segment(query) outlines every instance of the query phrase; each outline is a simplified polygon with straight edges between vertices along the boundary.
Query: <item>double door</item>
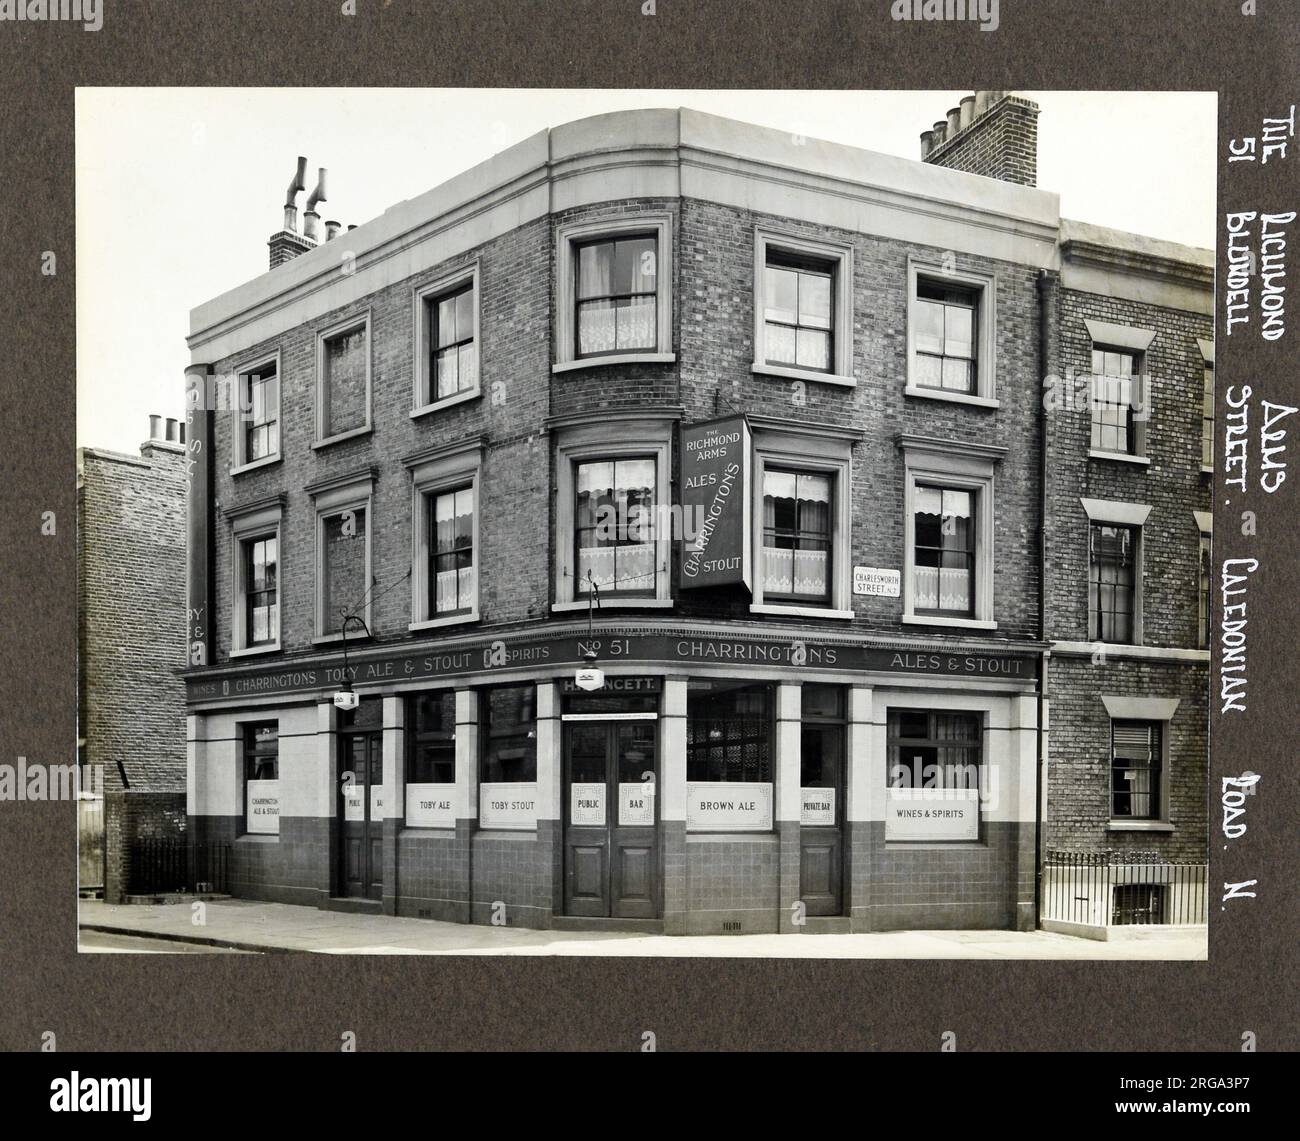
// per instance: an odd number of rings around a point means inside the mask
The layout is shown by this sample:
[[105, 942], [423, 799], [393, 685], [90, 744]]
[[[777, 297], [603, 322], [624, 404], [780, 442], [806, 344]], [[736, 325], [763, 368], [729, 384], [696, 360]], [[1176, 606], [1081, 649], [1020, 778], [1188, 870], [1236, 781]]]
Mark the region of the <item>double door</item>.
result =
[[571, 916], [625, 918], [656, 918], [659, 912], [658, 893], [656, 721], [648, 720], [572, 721], [565, 723], [564, 784], [564, 911]]
[[381, 732], [354, 732], [340, 735], [340, 785], [339, 818], [341, 863], [340, 878], [342, 894], [348, 897], [382, 900], [383, 882], [383, 758]]

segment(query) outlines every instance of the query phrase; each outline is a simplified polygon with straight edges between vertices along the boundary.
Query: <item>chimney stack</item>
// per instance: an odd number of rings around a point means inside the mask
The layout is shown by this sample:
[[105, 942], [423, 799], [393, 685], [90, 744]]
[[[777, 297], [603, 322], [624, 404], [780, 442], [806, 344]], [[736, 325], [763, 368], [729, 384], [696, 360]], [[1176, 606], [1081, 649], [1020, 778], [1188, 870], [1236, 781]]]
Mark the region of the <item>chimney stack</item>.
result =
[[1029, 186], [1036, 186], [1038, 104], [1005, 91], [978, 91], [962, 98], [959, 107], [949, 111], [945, 119], [935, 123], [931, 131], [921, 134], [921, 160], [930, 164]]
[[320, 227], [320, 217], [316, 210], [316, 206], [321, 202], [326, 200], [326, 168], [319, 168], [317, 185], [307, 199], [304, 215], [304, 236], [315, 244], [321, 240]]
[[315, 242], [299, 234], [297, 227], [297, 195], [305, 190], [306, 157], [298, 155], [296, 172], [286, 192], [282, 230], [272, 235], [268, 242], [269, 250], [269, 268], [273, 269], [314, 247]]

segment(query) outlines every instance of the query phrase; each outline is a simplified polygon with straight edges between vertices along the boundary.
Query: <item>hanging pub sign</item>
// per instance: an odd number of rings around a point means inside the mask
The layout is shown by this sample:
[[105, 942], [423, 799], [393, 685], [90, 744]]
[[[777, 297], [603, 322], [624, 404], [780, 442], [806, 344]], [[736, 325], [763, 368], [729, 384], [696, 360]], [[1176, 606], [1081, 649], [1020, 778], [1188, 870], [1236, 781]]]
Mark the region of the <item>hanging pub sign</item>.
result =
[[679, 427], [679, 452], [681, 459], [681, 534], [679, 543], [681, 584], [684, 588], [712, 587], [739, 583], [752, 590], [749, 498], [751, 438], [748, 423], [743, 414]]

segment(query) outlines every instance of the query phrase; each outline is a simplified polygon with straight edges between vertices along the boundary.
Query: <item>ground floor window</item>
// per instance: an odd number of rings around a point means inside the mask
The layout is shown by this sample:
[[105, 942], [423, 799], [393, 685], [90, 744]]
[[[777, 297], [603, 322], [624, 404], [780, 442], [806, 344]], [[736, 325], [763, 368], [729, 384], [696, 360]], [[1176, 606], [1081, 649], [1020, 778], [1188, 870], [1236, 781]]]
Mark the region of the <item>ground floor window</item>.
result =
[[456, 698], [454, 690], [447, 689], [415, 695], [407, 699], [406, 734], [406, 823], [408, 827], [454, 827], [456, 821], [455, 798], [456, 762]]
[[1161, 723], [1152, 721], [1117, 721], [1112, 721], [1111, 798], [1111, 814], [1114, 819], [1155, 820], [1160, 818], [1162, 763]]
[[245, 790], [245, 826], [247, 832], [257, 834], [279, 834], [278, 722], [247, 723], [243, 727], [243, 743]]
[[480, 691], [480, 823], [485, 827], [527, 829], [535, 827], [537, 766], [536, 745], [536, 685], [497, 687]]
[[978, 840], [982, 781], [982, 716], [973, 712], [891, 709], [887, 718], [887, 746], [888, 750], [886, 840], [913, 841]]
[[687, 705], [687, 830], [725, 830], [768, 831], [772, 828], [773, 786], [773, 727], [774, 697], [772, 685], [707, 681], [691, 681]]

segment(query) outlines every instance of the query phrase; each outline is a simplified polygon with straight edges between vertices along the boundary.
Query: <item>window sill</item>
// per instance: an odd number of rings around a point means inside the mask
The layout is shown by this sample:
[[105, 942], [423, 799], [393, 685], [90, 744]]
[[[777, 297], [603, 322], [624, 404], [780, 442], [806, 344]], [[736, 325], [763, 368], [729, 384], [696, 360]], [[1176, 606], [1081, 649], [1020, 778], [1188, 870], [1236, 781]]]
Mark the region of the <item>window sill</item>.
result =
[[245, 833], [236, 837], [235, 843], [252, 843], [256, 844], [265, 843], [278, 843], [280, 838], [279, 834]]
[[856, 376], [836, 374], [794, 367], [775, 365], [759, 362], [754, 362], [751, 367], [752, 374], [853, 388], [857, 386]]
[[686, 830], [686, 843], [702, 843], [713, 842], [726, 843], [749, 842], [779, 843], [779, 835], [774, 831], [766, 829], [738, 830], [734, 828], [730, 830]]
[[818, 607], [764, 603], [751, 603], [750, 613], [776, 615], [785, 615], [801, 617], [824, 618], [839, 620], [852, 620], [855, 615], [853, 609], [834, 609]]
[[408, 629], [411, 633], [455, 625], [469, 624], [479, 621], [479, 613], [476, 609], [468, 613], [451, 615], [440, 618], [421, 620], [409, 624]]
[[1123, 832], [1127, 831], [1140, 832], [1173, 833], [1176, 829], [1174, 825], [1164, 821], [1110, 820], [1106, 829], [1111, 832]]
[[369, 434], [373, 431], [372, 425], [368, 423], [360, 427], [336, 434], [332, 436], [314, 441], [310, 446], [313, 451], [321, 449]]
[[1202, 465], [1200, 469], [1202, 475], [1212, 476], [1214, 472], [1214, 467], [1211, 465]]
[[926, 616], [911, 614], [905, 614], [901, 620], [904, 625], [945, 627], [991, 631], [997, 629], [997, 624], [995, 620], [985, 620], [970, 618], [951, 618], [936, 616]]
[[272, 456], [264, 457], [251, 462], [231, 467], [228, 472], [232, 476], [241, 475], [248, 472], [273, 465], [282, 461], [282, 455], [278, 454]]
[[[343, 643], [344, 637], [342, 633], [319, 634], [312, 638], [312, 645], [333, 644]], [[349, 645], [356, 645], [370, 640], [370, 635], [360, 630], [349, 630]]]
[[585, 357], [552, 365], [551, 373], [556, 374], [583, 369], [624, 364], [657, 363], [676, 363], [676, 353], [647, 352], [643, 353], [612, 354], [601, 356]]
[[1151, 461], [1148, 457], [1091, 449], [1088, 454], [1090, 459], [1111, 461], [1149, 468]]
[[415, 419], [481, 397], [482, 391], [480, 387], [476, 387], [413, 409], [409, 413], [409, 417]]
[[280, 652], [281, 646], [278, 641], [273, 645], [259, 646], [229, 650], [229, 657], [233, 658], [263, 655]]
[[1000, 407], [1000, 403], [997, 399], [973, 394], [969, 394], [915, 386], [908, 384], [904, 389], [905, 396], [963, 404], [970, 406], [988, 409], [996, 409]]
[[403, 821], [398, 837], [405, 837], [410, 836], [414, 839], [446, 840], [450, 841], [456, 838], [456, 827], [437, 827], [422, 825], [412, 825]]
[[[675, 605], [675, 600], [654, 598], [629, 598], [623, 599], [601, 596], [594, 609], [598, 611], [611, 608], [630, 609], [637, 608], [660, 609], [669, 609]], [[586, 599], [552, 603], [551, 612], [588, 611], [590, 604]]]

